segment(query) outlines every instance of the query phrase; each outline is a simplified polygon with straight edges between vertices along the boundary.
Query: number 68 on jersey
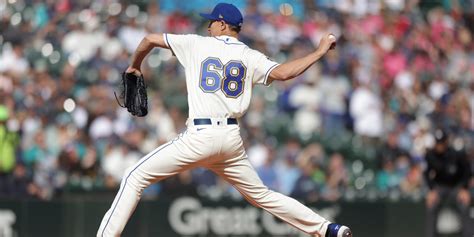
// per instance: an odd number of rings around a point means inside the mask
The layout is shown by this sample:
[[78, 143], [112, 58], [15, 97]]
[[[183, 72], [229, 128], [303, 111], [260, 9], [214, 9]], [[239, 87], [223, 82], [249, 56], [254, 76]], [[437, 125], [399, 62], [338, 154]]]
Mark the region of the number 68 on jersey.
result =
[[241, 61], [233, 60], [230, 61], [225, 64], [222, 63], [220, 59], [213, 57], [207, 57], [201, 64], [200, 83], [200, 87], [204, 92], [209, 93], [213, 93], [220, 89], [226, 97], [231, 98], [235, 98], [239, 97], [242, 93], [244, 89], [244, 80], [246, 76], [246, 68]]

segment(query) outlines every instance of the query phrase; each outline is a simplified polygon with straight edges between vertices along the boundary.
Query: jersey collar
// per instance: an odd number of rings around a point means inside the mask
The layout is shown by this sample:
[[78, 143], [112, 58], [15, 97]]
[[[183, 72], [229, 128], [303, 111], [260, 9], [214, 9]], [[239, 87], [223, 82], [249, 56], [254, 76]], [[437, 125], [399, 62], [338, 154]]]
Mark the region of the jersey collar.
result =
[[221, 36], [215, 36], [214, 38], [227, 44], [243, 44], [241, 45], [245, 44], [243, 43], [236, 38], [231, 36], [223, 35]]

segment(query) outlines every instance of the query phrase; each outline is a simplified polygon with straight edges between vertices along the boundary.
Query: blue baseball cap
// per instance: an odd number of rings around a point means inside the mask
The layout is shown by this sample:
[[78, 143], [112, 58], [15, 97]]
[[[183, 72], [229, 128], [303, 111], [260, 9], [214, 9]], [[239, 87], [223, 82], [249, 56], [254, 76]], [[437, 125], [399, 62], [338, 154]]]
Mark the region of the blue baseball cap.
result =
[[222, 20], [228, 24], [235, 26], [242, 26], [243, 21], [243, 17], [241, 13], [237, 7], [232, 4], [226, 3], [219, 3], [214, 7], [213, 11], [209, 14], [204, 13], [200, 13], [200, 17], [201, 16], [209, 20]]

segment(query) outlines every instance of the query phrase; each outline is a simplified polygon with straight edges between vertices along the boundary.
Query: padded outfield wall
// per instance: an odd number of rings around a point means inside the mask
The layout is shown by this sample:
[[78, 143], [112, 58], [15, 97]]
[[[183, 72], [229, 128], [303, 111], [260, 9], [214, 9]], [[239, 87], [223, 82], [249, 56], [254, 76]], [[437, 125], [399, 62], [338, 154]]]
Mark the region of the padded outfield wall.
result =
[[[205, 200], [192, 197], [182, 197], [172, 200], [141, 201], [125, 230], [123, 236], [158, 236], [162, 237], [185, 236], [306, 236], [292, 227], [281, 222], [266, 212], [248, 205], [245, 201], [222, 200], [218, 201]], [[61, 200], [45, 202], [29, 200], [0, 200], [0, 236], [32, 236], [65, 237], [94, 236], [103, 215], [109, 206], [111, 201], [79, 198], [75, 200]], [[328, 219], [346, 224], [352, 227], [355, 236], [366, 237], [400, 237], [418, 237], [423, 236], [424, 226], [424, 206], [422, 202], [358, 201], [352, 202], [324, 203], [308, 204]], [[440, 231], [446, 233], [442, 236], [459, 236], [459, 223], [454, 212], [445, 209], [440, 218]], [[474, 206], [470, 213], [474, 214]]]

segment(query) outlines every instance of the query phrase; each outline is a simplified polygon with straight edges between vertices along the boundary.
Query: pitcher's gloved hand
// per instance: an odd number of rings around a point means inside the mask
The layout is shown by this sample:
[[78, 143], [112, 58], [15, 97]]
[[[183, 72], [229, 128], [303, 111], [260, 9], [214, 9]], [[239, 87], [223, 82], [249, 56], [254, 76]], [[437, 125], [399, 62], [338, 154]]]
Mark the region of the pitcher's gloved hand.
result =
[[140, 72], [139, 76], [135, 71], [134, 73], [130, 72], [124, 72], [122, 75], [122, 85], [123, 87], [120, 96], [120, 98], [124, 100], [123, 106], [119, 101], [116, 96], [117, 101], [121, 107], [126, 108], [132, 115], [140, 117], [146, 116], [148, 112], [147, 95], [146, 87], [143, 76]]

